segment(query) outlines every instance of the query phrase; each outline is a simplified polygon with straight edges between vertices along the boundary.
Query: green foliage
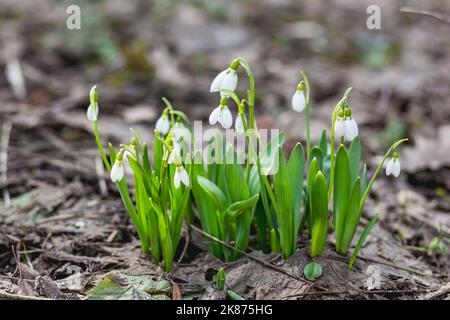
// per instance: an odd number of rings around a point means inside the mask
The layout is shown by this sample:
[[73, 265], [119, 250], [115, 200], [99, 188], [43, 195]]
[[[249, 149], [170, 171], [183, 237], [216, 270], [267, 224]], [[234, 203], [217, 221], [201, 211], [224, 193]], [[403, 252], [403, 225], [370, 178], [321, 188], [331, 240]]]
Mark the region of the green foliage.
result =
[[172, 287], [169, 281], [165, 280], [155, 280], [153, 275], [130, 275], [113, 271], [104, 276], [102, 280], [97, 283], [95, 287], [86, 292], [89, 300], [168, 300], [172, 290]]
[[322, 274], [322, 268], [319, 263], [311, 262], [304, 267], [304, 271], [303, 272], [307, 280], [314, 281], [319, 278]]
[[220, 268], [216, 275], [216, 279], [215, 281], [217, 290], [223, 291], [225, 286], [226, 280], [226, 276], [225, 272], [223, 268]]
[[[261, 146], [261, 136], [250, 133], [245, 129], [257, 129], [255, 118], [255, 84], [252, 71], [244, 59], [238, 58], [232, 61], [230, 70], [244, 69], [249, 81], [249, 88], [244, 99], [228, 89], [218, 89], [236, 104], [243, 121], [248, 154], [247, 161], [242, 164], [232, 145], [224, 147], [222, 135], [213, 136], [210, 146], [215, 145], [210, 155], [217, 161], [205, 161], [201, 152], [196, 152], [193, 157], [178, 148], [184, 139], [176, 136], [175, 126], [189, 121], [184, 113], [174, 110], [169, 101], [163, 98], [166, 107], [156, 125], [161, 132], [155, 131], [152, 157], [147, 146], [136, 132], [132, 130], [133, 138], [129, 145], [122, 145], [118, 152], [109, 144], [109, 159], [103, 149], [99, 133], [97, 120], [91, 114], [87, 115], [93, 123], [95, 137], [100, 154], [107, 169], [112, 172], [126, 160], [133, 173], [133, 188], [130, 192], [126, 177], [113, 178], [141, 241], [143, 253], [152, 257], [155, 262], [163, 262], [165, 271], [171, 271], [185, 216], [189, 213], [188, 223], [194, 223], [196, 213], [205, 233], [218, 240], [208, 243], [208, 250], [214, 256], [226, 261], [231, 261], [240, 257], [240, 252], [248, 249], [252, 225], [256, 228], [258, 245], [264, 252], [281, 252], [286, 258], [296, 253], [299, 234], [307, 224], [311, 241], [310, 256], [320, 256], [325, 248], [329, 230], [329, 207], [332, 207], [332, 225], [335, 235], [336, 251], [341, 254], [347, 254], [350, 248], [361, 217], [365, 201], [385, 161], [405, 139], [394, 142], [368, 182], [367, 165], [361, 162], [362, 148], [356, 129], [343, 135], [341, 131], [344, 117], [354, 123], [347, 101], [351, 88], [347, 89], [333, 111], [329, 141], [325, 128], [315, 146], [311, 146], [309, 122], [310, 101], [310, 84], [304, 72], [296, 94], [301, 94], [305, 84], [306, 132], [306, 153], [298, 142], [286, 159], [283, 147], [285, 137], [284, 133], [277, 134], [262, 152], [256, 149], [256, 145]], [[376, 221], [374, 216], [357, 243], [349, 264], [351, 269], [364, 241]], [[311, 264], [304, 268], [307, 279], [316, 279], [322, 272], [320, 265]], [[219, 289], [224, 287], [225, 275], [222, 268], [217, 275], [216, 284]], [[91, 93], [91, 112], [96, 111], [98, 97], [94, 87]], [[429, 251], [443, 250], [442, 241], [433, 240]], [[335, 132], [342, 137], [336, 153], [335, 149]], [[226, 291], [231, 298], [240, 298], [234, 292]], [[225, 246], [223, 242], [232, 245], [235, 249]], [[346, 140], [353, 140], [346, 148]]]
[[[253, 220], [254, 211], [260, 196], [258, 192], [248, 183], [253, 180], [245, 175], [242, 165], [234, 161], [236, 163], [216, 164], [212, 163], [206, 164], [193, 164], [192, 181], [193, 181], [192, 190], [195, 202], [199, 212], [199, 216], [203, 229], [209, 234], [223, 241], [228, 242], [232, 241], [235, 247], [242, 250], [246, 250], [248, 246], [251, 225]], [[213, 255], [226, 261], [236, 260], [241, 254], [220, 244], [215, 243], [210, 245], [209, 250]], [[227, 158], [236, 160], [236, 155], [232, 147], [227, 149]]]

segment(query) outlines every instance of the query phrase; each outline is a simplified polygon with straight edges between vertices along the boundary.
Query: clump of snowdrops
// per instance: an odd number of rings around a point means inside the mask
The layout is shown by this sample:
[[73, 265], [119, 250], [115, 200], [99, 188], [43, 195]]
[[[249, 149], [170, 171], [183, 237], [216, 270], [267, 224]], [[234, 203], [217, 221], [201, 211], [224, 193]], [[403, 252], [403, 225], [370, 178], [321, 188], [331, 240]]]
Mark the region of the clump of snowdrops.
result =
[[[218, 105], [212, 109], [209, 119], [210, 126], [218, 124], [228, 131], [234, 125], [235, 133], [244, 135], [247, 145], [247, 157], [245, 163], [234, 161], [240, 156], [232, 145], [223, 145], [213, 152], [221, 152], [228, 161], [220, 163], [205, 161], [201, 153], [190, 155], [184, 147], [186, 141], [191, 141], [192, 131], [188, 128], [189, 120], [185, 114], [177, 110], [164, 98], [166, 106], [157, 122], [152, 157], [146, 144], [134, 130], [129, 144], [120, 145], [118, 150], [109, 143], [109, 158], [103, 148], [98, 129], [98, 96], [95, 86], [90, 93], [90, 104], [87, 114], [89, 120], [93, 122], [94, 132], [100, 154], [116, 185], [141, 241], [143, 253], [157, 262], [163, 261], [165, 270], [171, 271], [177, 246], [179, 242], [186, 213], [195, 212], [205, 233], [210, 234], [208, 249], [213, 255], [226, 261], [237, 259], [248, 247], [252, 230], [256, 230], [258, 247], [265, 252], [281, 252], [286, 259], [298, 250], [298, 238], [303, 231], [311, 238], [309, 250], [312, 257], [321, 255], [326, 245], [330, 229], [334, 231], [336, 252], [346, 255], [351, 248], [367, 196], [386, 161], [386, 174], [398, 177], [400, 173], [400, 163], [397, 147], [408, 139], [399, 140], [390, 147], [369, 181], [367, 165], [361, 161], [361, 144], [357, 122], [348, 101], [351, 88], [347, 89], [331, 113], [331, 131], [324, 130], [314, 145], [310, 136], [310, 83], [304, 71], [291, 99], [293, 112], [306, 112], [306, 151], [299, 142], [286, 158], [283, 148], [284, 133], [277, 134], [263, 149], [257, 147], [261, 141], [255, 117], [255, 82], [252, 70], [244, 58], [237, 58], [213, 80], [209, 91], [218, 95]], [[365, 228], [356, 244], [349, 262], [351, 268], [364, 241], [377, 220], [376, 213]], [[248, 89], [242, 98], [236, 90], [241, 69], [248, 79]], [[129, 166], [133, 174], [134, 189], [131, 194], [124, 173], [124, 166]], [[232, 109], [238, 114], [233, 122]], [[214, 138], [220, 140], [220, 134]]]

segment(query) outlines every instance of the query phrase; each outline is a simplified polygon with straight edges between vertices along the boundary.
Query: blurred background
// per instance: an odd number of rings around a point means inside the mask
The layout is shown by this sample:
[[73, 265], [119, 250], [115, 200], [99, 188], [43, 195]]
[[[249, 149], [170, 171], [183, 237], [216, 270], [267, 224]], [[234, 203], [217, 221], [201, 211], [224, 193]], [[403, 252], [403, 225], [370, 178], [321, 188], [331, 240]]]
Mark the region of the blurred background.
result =
[[[246, 58], [254, 71], [257, 91], [256, 116], [260, 127], [286, 130], [288, 150], [296, 141], [305, 142], [305, 117], [291, 110], [290, 101], [303, 69], [308, 74], [312, 88], [312, 138], [316, 139], [323, 128], [330, 128], [332, 109], [347, 87], [354, 87], [349, 102], [359, 126], [366, 160], [372, 173], [389, 146], [398, 139], [407, 137], [411, 140], [399, 150], [403, 172], [399, 179], [383, 177], [377, 181], [366, 214], [367, 218], [379, 211], [381, 217], [380, 224], [399, 244], [411, 247], [427, 245], [432, 238], [441, 234], [450, 235], [450, 23], [428, 15], [403, 12], [399, 8], [407, 6], [450, 17], [450, 1], [354, 0], [297, 1], [293, 0], [168, 0], [102, 1], [0, 0], [0, 60], [1, 184], [3, 194], [0, 237], [0, 270], [7, 271], [12, 258], [9, 248], [15, 237], [29, 246], [70, 248], [70, 252], [87, 254], [86, 243], [109, 239], [113, 230], [119, 230], [111, 241], [128, 242], [132, 229], [112, 186], [100, 165], [90, 124], [85, 117], [90, 86], [97, 84], [100, 97], [100, 126], [104, 140], [115, 143], [128, 142], [131, 137], [129, 126], [134, 128], [151, 142], [154, 124], [164, 106], [160, 97], [166, 97], [193, 119], [206, 121], [213, 107], [218, 104], [217, 95], [208, 93], [211, 80], [237, 56]], [[67, 7], [74, 4], [80, 7], [81, 29], [70, 30], [66, 27]], [[369, 30], [366, 26], [369, 5], [377, 5], [381, 10], [381, 30]], [[431, 265], [448, 271], [447, 258], [425, 258]], [[246, 81], [241, 80], [237, 91], [244, 92]], [[28, 234], [22, 226], [37, 223]], [[42, 244], [49, 234], [53, 234], [50, 243]], [[99, 222], [99, 212], [108, 220]], [[90, 254], [98, 253], [90, 246]]]

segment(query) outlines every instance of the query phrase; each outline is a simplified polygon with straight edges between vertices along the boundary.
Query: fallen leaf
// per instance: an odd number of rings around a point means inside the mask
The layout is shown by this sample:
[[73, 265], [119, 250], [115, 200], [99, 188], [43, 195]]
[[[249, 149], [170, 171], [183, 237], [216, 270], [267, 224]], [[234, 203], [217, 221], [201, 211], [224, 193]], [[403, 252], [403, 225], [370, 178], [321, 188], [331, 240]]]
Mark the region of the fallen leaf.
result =
[[122, 273], [116, 271], [112, 271], [106, 275], [103, 279], [96, 284], [96, 286], [87, 292], [89, 299], [96, 300], [165, 300], [169, 299], [169, 294], [173, 291], [169, 281], [165, 280], [158, 280], [150, 275], [130, 275]]
[[174, 282], [172, 282], [172, 299], [175, 300], [181, 300], [182, 298], [182, 294], [180, 289], [178, 285]]

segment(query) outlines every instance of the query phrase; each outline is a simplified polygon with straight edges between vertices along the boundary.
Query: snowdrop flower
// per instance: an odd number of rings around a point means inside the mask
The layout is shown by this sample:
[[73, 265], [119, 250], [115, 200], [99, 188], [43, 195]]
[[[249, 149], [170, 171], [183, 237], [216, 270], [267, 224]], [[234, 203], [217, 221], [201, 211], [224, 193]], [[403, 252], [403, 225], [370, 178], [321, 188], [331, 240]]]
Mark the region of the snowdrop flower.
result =
[[340, 109], [338, 116], [337, 120], [336, 120], [334, 129], [335, 135], [339, 138], [343, 137], [347, 141], [351, 141], [357, 137], [359, 132], [358, 127], [356, 121], [352, 118], [351, 113], [351, 109], [346, 107], [345, 112]]
[[169, 132], [170, 128], [170, 121], [167, 113], [166, 110], [158, 120], [157, 119], [156, 126], [156, 130], [162, 134], [162, 135], [166, 135]]
[[388, 176], [392, 174], [394, 177], [398, 177], [400, 173], [401, 167], [400, 162], [398, 158], [398, 154], [396, 151], [393, 156], [388, 162], [386, 168], [386, 175]]
[[342, 110], [340, 110], [338, 114], [338, 117], [335, 122], [334, 131], [335, 136], [339, 138], [343, 137], [345, 132], [344, 121], [344, 111]]
[[189, 180], [189, 176], [187, 172], [184, 167], [180, 164], [176, 166], [174, 177], [174, 185], [177, 190], [180, 186], [180, 182], [184, 184], [185, 186], [189, 187], [190, 182]]
[[181, 120], [182, 119], [177, 119], [176, 123], [174, 124], [173, 131], [172, 131], [174, 139], [179, 141], [183, 138], [185, 141], [189, 139], [190, 137], [190, 133], [188, 129], [184, 126]]
[[124, 153], [124, 150], [122, 149], [117, 156], [113, 166], [111, 170], [111, 180], [114, 182], [118, 182], [123, 179], [124, 174], [124, 170], [122, 162], [123, 157]]
[[232, 115], [227, 105], [228, 99], [225, 97], [223, 97], [220, 102], [220, 105], [214, 109], [212, 113], [210, 114], [209, 121], [210, 125], [215, 125], [218, 121], [222, 126], [223, 128], [227, 129], [231, 128], [233, 120], [232, 119]]
[[[235, 123], [235, 130], [236, 132], [241, 134], [245, 133], [245, 128], [242, 119], [241, 113], [239, 113], [236, 118]], [[244, 118], [245, 120], [245, 115]], [[247, 122], [246, 119], [245, 121]]]
[[179, 142], [175, 139], [173, 139], [173, 147], [171, 151], [170, 152], [168, 159], [168, 163], [171, 164], [175, 163], [176, 159], [179, 163], [181, 160], [179, 160], [181, 152], [181, 148]]
[[90, 91], [90, 104], [87, 110], [87, 116], [88, 120], [92, 122], [97, 121], [99, 111], [98, 104], [98, 95], [96, 90], [96, 86], [93, 86]]
[[306, 101], [305, 96], [303, 90], [303, 84], [304, 83], [300, 82], [297, 87], [297, 89], [292, 98], [292, 109], [297, 112], [301, 112], [305, 109], [306, 105]]
[[[229, 89], [227, 90], [233, 91], [236, 89], [238, 80], [237, 71], [239, 64], [239, 60], [235, 59], [230, 65], [230, 67], [224, 70], [217, 75], [211, 84], [210, 88], [210, 92], [219, 92], [224, 89]], [[229, 96], [221, 91], [221, 97]]]

